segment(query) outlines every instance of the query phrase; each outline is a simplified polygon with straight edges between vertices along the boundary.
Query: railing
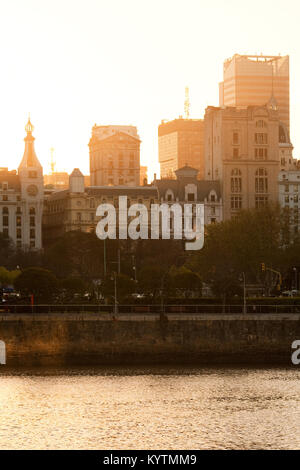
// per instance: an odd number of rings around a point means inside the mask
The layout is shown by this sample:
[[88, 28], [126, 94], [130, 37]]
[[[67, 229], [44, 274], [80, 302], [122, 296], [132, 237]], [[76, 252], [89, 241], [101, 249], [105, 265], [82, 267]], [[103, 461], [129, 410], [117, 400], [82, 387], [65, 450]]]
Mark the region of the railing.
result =
[[[155, 304], [156, 305], [118, 305], [118, 315], [126, 315], [130, 314], [137, 315], [158, 315], [163, 312], [170, 315], [175, 314], [185, 315], [210, 314], [243, 314], [243, 305], [187, 305], [165, 305], [163, 306]], [[23, 304], [12, 305], [4, 304], [0, 306], [0, 314], [69, 314], [80, 314], [84, 313], [97, 314], [114, 314], [114, 305], [92, 304], [43, 304], [31, 306], [27, 304]], [[246, 307], [247, 314], [300, 314], [300, 305], [287, 305], [283, 304], [271, 305], [260, 305], [248, 304]]]

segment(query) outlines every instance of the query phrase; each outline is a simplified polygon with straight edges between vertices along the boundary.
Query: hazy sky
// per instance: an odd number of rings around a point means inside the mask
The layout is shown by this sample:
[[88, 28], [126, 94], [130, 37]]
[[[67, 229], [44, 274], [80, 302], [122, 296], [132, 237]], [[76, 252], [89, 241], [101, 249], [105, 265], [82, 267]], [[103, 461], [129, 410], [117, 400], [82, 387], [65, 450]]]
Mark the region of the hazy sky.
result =
[[0, 117], [1, 139], [0, 166], [17, 167], [23, 154], [25, 133], [24, 128], [29, 111], [35, 128], [36, 150], [45, 172], [49, 172], [50, 148], [54, 147], [58, 170], [78, 168], [87, 173], [89, 168], [88, 142], [93, 124], [132, 124], [137, 126], [141, 139], [141, 163], [149, 166], [152, 171], [158, 171], [157, 127], [162, 119], [171, 119], [183, 114], [184, 90], [186, 85], [190, 86], [191, 118], [202, 118], [206, 105], [218, 105], [218, 83], [222, 78], [222, 61], [236, 53], [290, 54], [291, 137], [295, 147], [294, 156], [300, 157], [300, 92], [297, 86], [300, 82], [299, 0], [208, 0], [29, 0], [0, 0], [0, 58], [1, 62]]

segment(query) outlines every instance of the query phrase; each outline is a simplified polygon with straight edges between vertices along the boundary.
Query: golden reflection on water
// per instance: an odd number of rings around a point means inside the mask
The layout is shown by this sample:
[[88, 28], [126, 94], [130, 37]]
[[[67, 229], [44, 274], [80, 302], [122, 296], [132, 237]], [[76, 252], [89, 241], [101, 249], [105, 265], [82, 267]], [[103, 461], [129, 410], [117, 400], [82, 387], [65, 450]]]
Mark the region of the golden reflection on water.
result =
[[167, 369], [132, 369], [90, 370], [86, 369], [50, 371], [7, 372], [1, 369], [0, 382], [0, 449], [225, 449], [300, 449], [300, 368], [290, 369]]

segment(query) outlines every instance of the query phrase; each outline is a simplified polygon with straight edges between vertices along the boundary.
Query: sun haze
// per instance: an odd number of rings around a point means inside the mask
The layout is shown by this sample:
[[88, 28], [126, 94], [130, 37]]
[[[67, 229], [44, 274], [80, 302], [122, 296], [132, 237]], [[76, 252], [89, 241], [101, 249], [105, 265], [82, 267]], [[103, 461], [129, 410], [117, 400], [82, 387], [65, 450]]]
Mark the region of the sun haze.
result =
[[50, 172], [50, 147], [54, 148], [57, 169], [70, 171], [77, 166], [86, 174], [89, 170], [88, 144], [93, 124], [121, 124], [137, 126], [141, 141], [141, 164], [148, 165], [150, 176], [159, 171], [157, 145], [157, 127], [162, 119], [173, 119], [184, 113], [184, 93], [186, 84], [190, 87], [191, 117], [202, 118], [206, 105], [218, 105], [218, 84], [222, 79], [223, 60], [235, 54], [290, 54], [290, 95], [291, 139], [295, 147], [294, 156], [299, 156], [300, 142], [295, 130], [300, 127], [299, 92], [295, 85], [300, 81], [300, 57], [298, 36], [299, 0], [282, 1], [274, 0], [243, 2], [234, 0], [205, 2], [197, 0], [176, 1], [114, 0], [107, 2], [101, 0], [71, 1], [12, 0], [8, 3], [1, 0], [0, 5], [1, 70], [1, 108], [2, 152], [0, 166], [17, 168], [23, 153], [24, 126], [29, 112], [35, 128], [36, 150], [45, 172]]

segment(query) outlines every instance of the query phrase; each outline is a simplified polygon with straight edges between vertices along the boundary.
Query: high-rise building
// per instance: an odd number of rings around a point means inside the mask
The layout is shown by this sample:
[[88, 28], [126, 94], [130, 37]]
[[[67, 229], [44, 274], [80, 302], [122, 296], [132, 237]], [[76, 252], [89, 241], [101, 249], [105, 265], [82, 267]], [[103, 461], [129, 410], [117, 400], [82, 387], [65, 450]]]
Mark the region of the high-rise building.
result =
[[140, 140], [137, 132], [137, 128], [133, 126], [116, 126], [112, 125], [104, 126], [99, 126], [95, 125], [92, 129], [92, 136], [89, 143], [90, 153], [90, 182], [91, 186], [111, 186], [115, 185], [136, 186], [140, 185]]
[[231, 58], [227, 59], [224, 63], [223, 70], [223, 80], [219, 86], [219, 105], [224, 106], [243, 107], [261, 105], [265, 105], [273, 95], [278, 104], [279, 114], [280, 121], [283, 121], [289, 130], [290, 123], [289, 110], [289, 56], [240, 55], [236, 54]]
[[0, 219], [0, 230], [5, 236], [10, 238], [18, 248], [25, 250], [30, 249], [34, 250], [42, 248], [42, 235], [41, 231], [44, 193], [43, 184], [43, 169], [36, 155], [34, 147], [33, 127], [29, 119], [25, 128], [27, 135], [25, 138], [25, 151], [17, 172], [16, 170], [9, 171], [5, 168], [0, 168], [0, 212], [2, 216]]
[[175, 171], [180, 168], [186, 165], [190, 166], [198, 170], [198, 179], [204, 179], [204, 121], [199, 119], [196, 120], [179, 118], [171, 121], [166, 122], [162, 121], [158, 128], [158, 143], [160, 170], [160, 174], [161, 178], [175, 178]]
[[224, 108], [208, 107], [205, 114], [205, 180], [220, 180], [224, 206], [224, 220], [233, 217], [239, 210], [244, 209], [258, 208], [270, 202], [278, 202], [278, 175], [281, 168], [281, 154], [282, 146], [286, 145], [288, 153], [291, 147], [287, 127], [279, 120], [278, 111], [272, 100], [266, 106], [250, 106], [246, 108], [222, 107]]

